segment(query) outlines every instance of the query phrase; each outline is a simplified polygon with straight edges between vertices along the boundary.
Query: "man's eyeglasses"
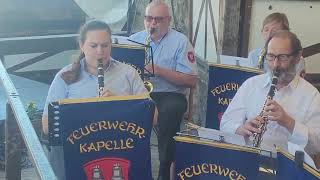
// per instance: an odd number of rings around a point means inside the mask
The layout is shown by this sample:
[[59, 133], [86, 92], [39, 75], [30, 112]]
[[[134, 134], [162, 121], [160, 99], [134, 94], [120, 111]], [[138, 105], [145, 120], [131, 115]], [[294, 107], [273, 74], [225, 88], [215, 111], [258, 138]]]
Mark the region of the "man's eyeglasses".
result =
[[289, 54], [280, 54], [276, 55], [269, 53], [266, 54], [266, 60], [270, 61], [271, 62], [276, 60], [274, 59], [278, 59], [278, 61], [285, 62], [289, 61], [290, 57], [296, 55], [297, 51], [295, 51]]
[[154, 19], [156, 23], [160, 23], [164, 21], [164, 19], [168, 18], [170, 16], [158, 16], [152, 17], [154, 16], [149, 16], [145, 15], [144, 17], [147, 22], [152, 22]]

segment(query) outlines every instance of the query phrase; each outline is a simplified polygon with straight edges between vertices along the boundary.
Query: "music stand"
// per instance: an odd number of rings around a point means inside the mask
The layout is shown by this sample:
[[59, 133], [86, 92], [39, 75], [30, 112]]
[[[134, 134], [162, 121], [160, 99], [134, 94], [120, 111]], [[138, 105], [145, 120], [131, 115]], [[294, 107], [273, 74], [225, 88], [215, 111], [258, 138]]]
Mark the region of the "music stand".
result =
[[[146, 48], [149, 48], [146, 50], [151, 50], [151, 55], [150, 59], [149, 57], [147, 57], [149, 61], [146, 64], [145, 62], [143, 77], [152, 77], [156, 76], [154, 74], [154, 66], [153, 55], [153, 51], [152, 46], [142, 43], [129, 39], [127, 39], [128, 41], [141, 45]], [[152, 72], [148, 71], [145, 67], [146, 65], [150, 63], [151, 60], [152, 70]], [[145, 73], [146, 72], [148, 73]]]

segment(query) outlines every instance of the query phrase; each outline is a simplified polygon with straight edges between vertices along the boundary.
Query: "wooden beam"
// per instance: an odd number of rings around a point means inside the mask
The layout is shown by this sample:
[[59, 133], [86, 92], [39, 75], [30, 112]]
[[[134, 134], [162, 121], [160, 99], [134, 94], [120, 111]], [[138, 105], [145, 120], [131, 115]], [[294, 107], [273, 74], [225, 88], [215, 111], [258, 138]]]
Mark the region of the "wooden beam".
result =
[[[318, 89], [320, 92], [320, 73], [307, 73], [305, 77], [305, 79]], [[319, 163], [318, 165], [320, 165], [320, 153], [318, 158], [319, 160], [318, 164]]]
[[248, 48], [250, 32], [251, 11], [252, 7], [252, 0], [243, 0], [245, 1], [240, 1], [242, 2], [241, 7], [241, 14], [242, 19], [240, 25], [240, 39], [239, 48], [240, 52], [239, 56], [243, 57], [247, 57], [248, 53]]
[[48, 50], [56, 52], [58, 51], [73, 50], [78, 48], [77, 39], [78, 34], [67, 34], [65, 35], [61, 35], [39, 36], [24, 37], [10, 38], [0, 38], [0, 54], [4, 56], [6, 55], [25, 54], [30, 53], [47, 52]]
[[221, 54], [226, 55], [237, 56], [238, 54], [239, 40], [240, 35], [239, 33], [240, 25], [239, 27], [240, 21], [240, 9], [241, 1], [227, 0], [223, 1], [220, 1], [220, 14], [222, 14], [220, 18], [219, 29], [219, 43], [221, 46]]
[[320, 43], [319, 43], [303, 48], [303, 57], [307, 57], [320, 53]]

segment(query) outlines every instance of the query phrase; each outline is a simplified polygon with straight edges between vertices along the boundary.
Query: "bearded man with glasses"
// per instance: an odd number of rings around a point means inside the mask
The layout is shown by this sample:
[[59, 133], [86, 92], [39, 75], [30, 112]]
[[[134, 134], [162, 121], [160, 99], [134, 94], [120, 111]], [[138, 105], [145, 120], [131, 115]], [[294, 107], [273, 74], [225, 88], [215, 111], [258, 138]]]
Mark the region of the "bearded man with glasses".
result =
[[[265, 74], [260, 75], [250, 78], [243, 83], [225, 112], [222, 118], [220, 127], [221, 131], [235, 133], [243, 136], [249, 144], [253, 133], [260, 133], [257, 127], [265, 120], [259, 115], [266, 101], [264, 115], [268, 117], [267, 129], [263, 136], [261, 149], [274, 151], [274, 145], [287, 150], [293, 154], [296, 149], [304, 150], [311, 156], [315, 155], [320, 153], [320, 95], [318, 90], [298, 75], [297, 68], [302, 53], [302, 49], [300, 41], [293, 32], [285, 31], [278, 31], [270, 37], [265, 46], [267, 52], [266, 57], [267, 65]], [[265, 100], [271, 85], [271, 79], [276, 68], [280, 73], [276, 87], [276, 91], [273, 100]], [[314, 166], [309, 156], [309, 163]]]
[[[187, 109], [187, 102], [186, 97], [187, 89], [191, 87], [195, 87], [197, 82], [197, 67], [193, 48], [185, 35], [170, 28], [171, 17], [169, 13], [168, 5], [161, 1], [153, 0], [146, 8], [144, 22], [145, 30], [137, 33], [129, 37], [129, 40], [144, 44], [151, 46], [147, 55], [153, 54], [154, 66], [154, 71], [155, 77], [151, 77], [150, 80], [154, 86], [154, 90], [150, 94], [151, 98], [155, 101], [159, 112], [158, 119], [158, 126], [159, 131], [158, 136], [158, 144], [160, 165], [159, 170], [159, 180], [170, 180], [170, 167], [173, 160], [174, 148], [174, 141], [173, 137], [179, 129], [183, 116]], [[146, 70], [152, 72], [152, 67], [150, 64], [146, 66]]]

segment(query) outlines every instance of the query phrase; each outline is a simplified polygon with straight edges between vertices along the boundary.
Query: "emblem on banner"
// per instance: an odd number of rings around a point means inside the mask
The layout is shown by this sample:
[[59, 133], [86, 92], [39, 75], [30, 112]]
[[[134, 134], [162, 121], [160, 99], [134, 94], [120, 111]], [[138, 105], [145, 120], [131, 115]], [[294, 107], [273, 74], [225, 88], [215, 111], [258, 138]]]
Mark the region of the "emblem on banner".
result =
[[195, 61], [195, 57], [193, 52], [191, 51], [189, 51], [187, 55], [188, 56], [188, 60], [192, 63], [196, 62]]
[[100, 158], [102, 159], [97, 159], [89, 162], [85, 164], [84, 165], [83, 167], [87, 177], [87, 180], [128, 180], [128, 175], [130, 163], [129, 161], [124, 159], [118, 158]]

